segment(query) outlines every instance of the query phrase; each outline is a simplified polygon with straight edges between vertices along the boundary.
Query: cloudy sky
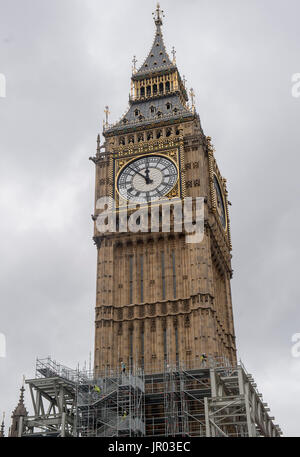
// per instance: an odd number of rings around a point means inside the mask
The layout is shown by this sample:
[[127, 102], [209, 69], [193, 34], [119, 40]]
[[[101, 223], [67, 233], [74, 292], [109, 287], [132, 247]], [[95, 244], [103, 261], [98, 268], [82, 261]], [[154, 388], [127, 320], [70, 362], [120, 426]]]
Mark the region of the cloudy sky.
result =
[[[0, 332], [6, 336], [7, 348], [6, 358], [0, 358], [0, 410], [9, 416], [16, 403], [23, 374], [34, 377], [35, 356], [50, 356], [69, 366], [83, 365], [93, 348], [96, 263], [96, 250], [92, 241], [92, 220], [94, 189], [94, 166], [87, 158], [95, 153], [96, 135], [101, 131], [105, 104], [110, 105], [111, 121], [117, 120], [127, 107], [133, 54], [142, 63], [152, 43], [154, 28], [151, 14], [156, 2], [147, 0], [0, 0], [0, 73], [5, 75], [7, 83], [6, 98], [0, 98], [0, 299], [1, 303]], [[253, 375], [271, 410], [286, 435], [300, 436], [299, 421], [300, 399], [300, 358], [292, 357], [292, 334], [300, 333], [299, 298], [299, 152], [300, 98], [291, 97], [292, 75], [300, 72], [299, 0], [164, 0], [161, 7], [165, 10], [164, 37], [168, 51], [175, 45], [179, 70], [196, 93], [196, 104], [205, 134], [212, 137], [221, 171], [228, 181], [233, 248], [234, 277], [232, 287], [239, 356]]]

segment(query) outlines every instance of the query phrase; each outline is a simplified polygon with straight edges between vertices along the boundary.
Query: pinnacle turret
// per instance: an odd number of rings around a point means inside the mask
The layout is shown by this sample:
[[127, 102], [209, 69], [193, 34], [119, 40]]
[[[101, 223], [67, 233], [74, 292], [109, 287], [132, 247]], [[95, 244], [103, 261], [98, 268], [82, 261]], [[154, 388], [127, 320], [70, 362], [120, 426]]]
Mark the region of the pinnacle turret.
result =
[[9, 436], [13, 437], [14, 436], [18, 436], [18, 431], [20, 418], [28, 416], [28, 413], [25, 406], [24, 401], [24, 391], [25, 393], [24, 382], [20, 390], [20, 396], [18, 404], [14, 410], [11, 417], [12, 419], [12, 424], [11, 424]]
[[2, 424], [1, 422], [0, 433], [0, 438], [3, 437], [5, 437], [5, 426], [4, 422], [5, 414], [3, 411]]

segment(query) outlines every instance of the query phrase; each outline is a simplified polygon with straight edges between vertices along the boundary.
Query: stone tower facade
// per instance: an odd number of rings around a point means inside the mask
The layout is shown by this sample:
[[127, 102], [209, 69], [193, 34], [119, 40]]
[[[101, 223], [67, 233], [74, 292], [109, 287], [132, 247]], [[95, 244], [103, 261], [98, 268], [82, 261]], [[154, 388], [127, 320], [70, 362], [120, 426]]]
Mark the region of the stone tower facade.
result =
[[[93, 217], [95, 224], [94, 240], [97, 247], [97, 291], [95, 325], [95, 369], [100, 371], [118, 368], [122, 362], [144, 367], [146, 372], [162, 371], [164, 364], [180, 363], [189, 368], [199, 365], [202, 354], [214, 357], [223, 357], [233, 364], [236, 360], [236, 353], [230, 281], [232, 275], [231, 262], [231, 248], [226, 181], [222, 176], [216, 162], [210, 138], [204, 135], [194, 104], [194, 93], [190, 91], [191, 103], [176, 64], [175, 51], [172, 60], [167, 54], [162, 35], [162, 13], [158, 5], [155, 15], [155, 36], [150, 52], [142, 66], [136, 70], [134, 58], [129, 110], [117, 124], [109, 125], [106, 118], [103, 134], [106, 140], [101, 147], [99, 135], [96, 157], [91, 158], [96, 165], [95, 213]], [[160, 196], [177, 201], [189, 197], [204, 197], [204, 237], [200, 243], [187, 243], [185, 232], [120, 232], [119, 228], [123, 209], [129, 201], [142, 206], [154, 201]], [[116, 231], [100, 233], [96, 222], [100, 211], [97, 207], [98, 198], [107, 196], [115, 200]]]

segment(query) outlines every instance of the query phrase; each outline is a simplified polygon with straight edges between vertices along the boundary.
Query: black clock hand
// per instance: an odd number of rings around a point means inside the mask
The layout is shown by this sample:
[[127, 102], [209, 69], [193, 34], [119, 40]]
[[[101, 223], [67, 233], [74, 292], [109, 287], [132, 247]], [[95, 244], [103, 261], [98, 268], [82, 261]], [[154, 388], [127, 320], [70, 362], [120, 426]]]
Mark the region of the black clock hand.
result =
[[146, 183], [149, 184], [153, 183], [153, 179], [152, 181], [149, 177], [149, 174], [150, 172], [148, 168], [145, 169], [146, 177]]
[[138, 174], [144, 178], [146, 182], [146, 184], [150, 184], [154, 182], [150, 179], [149, 178], [149, 170], [147, 169], [145, 170], [146, 176], [145, 176], [135, 169], [129, 166], [130, 169]]
[[133, 168], [129, 166], [130, 169], [138, 174], [144, 178], [147, 184], [147, 177], [142, 174], [135, 169], [133, 169]]

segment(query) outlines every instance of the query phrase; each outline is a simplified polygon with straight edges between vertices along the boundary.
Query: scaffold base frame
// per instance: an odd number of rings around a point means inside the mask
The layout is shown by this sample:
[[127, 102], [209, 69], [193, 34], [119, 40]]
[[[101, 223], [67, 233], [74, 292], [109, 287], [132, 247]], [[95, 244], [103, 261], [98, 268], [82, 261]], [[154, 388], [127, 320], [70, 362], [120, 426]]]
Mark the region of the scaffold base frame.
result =
[[119, 370], [108, 370], [101, 374], [85, 370], [73, 370], [57, 363], [50, 358], [36, 360], [36, 378], [26, 380], [32, 400], [33, 415], [23, 418], [19, 421], [18, 436], [92, 437], [175, 436], [198, 437], [278, 437], [282, 435], [280, 427], [274, 424], [274, 418], [269, 415], [269, 408], [258, 391], [252, 376], [248, 374], [241, 361], [233, 367], [226, 361], [215, 360], [211, 357], [204, 363], [188, 368], [178, 362], [174, 365], [166, 363], [159, 373], [150, 373], [134, 365], [124, 373]]

